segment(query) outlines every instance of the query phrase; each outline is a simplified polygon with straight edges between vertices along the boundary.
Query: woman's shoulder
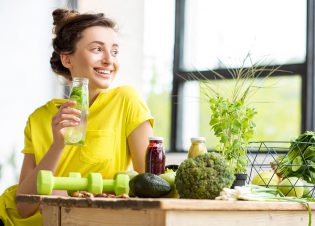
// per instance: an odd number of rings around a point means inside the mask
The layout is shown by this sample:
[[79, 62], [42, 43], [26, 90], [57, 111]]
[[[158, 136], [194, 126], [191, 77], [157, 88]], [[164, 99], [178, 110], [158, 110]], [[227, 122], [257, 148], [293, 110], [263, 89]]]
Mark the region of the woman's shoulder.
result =
[[140, 98], [141, 95], [140, 94], [135, 87], [134, 87], [130, 85], [126, 85], [122, 86], [119, 86], [106, 91], [102, 94], [103, 98], [108, 99], [114, 100], [116, 101], [117, 99], [124, 100], [129, 100], [136, 99]]
[[119, 95], [126, 96], [135, 95], [139, 95], [139, 94], [138, 90], [134, 87], [130, 85], [125, 85], [123, 86], [119, 86], [113, 89], [113, 93], [114, 92]]
[[50, 100], [44, 104], [35, 109], [30, 115], [30, 118], [47, 117], [47, 116], [55, 114], [58, 110], [61, 104], [67, 101], [64, 99], [53, 99], [51, 100]]

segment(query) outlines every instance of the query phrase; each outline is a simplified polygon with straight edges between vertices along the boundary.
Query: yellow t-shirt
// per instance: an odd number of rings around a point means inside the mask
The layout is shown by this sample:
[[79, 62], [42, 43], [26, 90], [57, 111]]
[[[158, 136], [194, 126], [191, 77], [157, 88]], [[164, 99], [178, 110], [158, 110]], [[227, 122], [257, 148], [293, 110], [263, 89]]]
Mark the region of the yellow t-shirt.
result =
[[[131, 86], [123, 86], [112, 89], [109, 89], [99, 94], [89, 109], [86, 133], [86, 144], [83, 146], [74, 146], [66, 145], [55, 173], [55, 176], [68, 176], [69, 172], [80, 172], [82, 177], [86, 177], [90, 172], [100, 172], [104, 178], [112, 178], [116, 172], [127, 170], [131, 162], [131, 158], [128, 146], [127, 139], [131, 132], [142, 123], [149, 120], [152, 126], [154, 121], [147, 106], [138, 93]], [[37, 165], [49, 149], [53, 141], [51, 123], [52, 119], [57, 112], [59, 106], [66, 100], [58, 99], [53, 99], [43, 106], [35, 110], [29, 117], [25, 130], [25, 145], [22, 153], [34, 154], [36, 161]], [[3, 213], [0, 208], [0, 219]], [[3, 201], [12, 202], [8, 198]], [[10, 206], [15, 205], [11, 203]]]

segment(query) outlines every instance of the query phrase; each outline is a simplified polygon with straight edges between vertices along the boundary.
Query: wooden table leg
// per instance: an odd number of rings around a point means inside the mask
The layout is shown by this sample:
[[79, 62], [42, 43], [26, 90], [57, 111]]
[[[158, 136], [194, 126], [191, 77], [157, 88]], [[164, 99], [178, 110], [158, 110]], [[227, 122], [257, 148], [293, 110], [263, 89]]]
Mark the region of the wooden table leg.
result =
[[42, 208], [41, 213], [42, 211], [42, 216], [43, 226], [61, 226], [61, 222], [60, 207], [58, 206], [50, 206], [46, 205]]

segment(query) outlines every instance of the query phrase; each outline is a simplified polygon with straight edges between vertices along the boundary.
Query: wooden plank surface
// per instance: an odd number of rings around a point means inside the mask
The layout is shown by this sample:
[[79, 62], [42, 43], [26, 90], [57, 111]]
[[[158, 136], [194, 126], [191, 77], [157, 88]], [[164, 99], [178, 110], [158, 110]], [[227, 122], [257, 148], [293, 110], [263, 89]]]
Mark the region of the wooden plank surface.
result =
[[[308, 215], [307, 211], [195, 211], [173, 210], [168, 210], [166, 217], [166, 223], [163, 225], [172, 226], [237, 226], [308, 226]], [[315, 222], [315, 217], [313, 213], [312, 221]]]
[[[208, 200], [186, 199], [171, 199], [167, 200], [163, 199], [161, 202], [161, 209], [170, 210], [217, 210], [215, 211], [222, 210], [236, 211], [240, 210], [243, 211], [266, 210], [266, 211], [273, 210], [307, 210], [304, 204], [292, 202], [272, 202], [250, 201], [234, 201], [212, 200]], [[311, 210], [315, 210], [315, 203], [310, 203]]]
[[109, 209], [105, 210], [100, 208], [76, 208], [62, 207], [61, 210], [61, 225], [66, 226], [74, 225], [79, 226], [115, 226], [119, 225], [128, 226], [161, 226], [165, 225], [165, 213], [161, 211], [152, 209], [135, 210], [129, 209], [123, 209], [117, 210]]
[[[128, 208], [133, 209], [148, 209], [152, 208], [164, 210], [226, 210], [235, 211], [240, 210], [244, 211], [267, 210], [290, 210], [305, 211], [306, 208], [303, 204], [291, 202], [264, 202], [242, 201], [231, 201], [211, 200], [173, 199], [131, 198], [124, 199], [118, 198], [81, 198], [61, 196], [55, 196], [51, 195], [47, 196], [31, 195], [20, 195], [15, 198], [19, 201], [34, 203], [35, 202], [40, 202], [47, 205], [66, 207], [86, 207], [99, 208], [122, 209]], [[310, 207], [315, 211], [315, 203], [310, 203]]]

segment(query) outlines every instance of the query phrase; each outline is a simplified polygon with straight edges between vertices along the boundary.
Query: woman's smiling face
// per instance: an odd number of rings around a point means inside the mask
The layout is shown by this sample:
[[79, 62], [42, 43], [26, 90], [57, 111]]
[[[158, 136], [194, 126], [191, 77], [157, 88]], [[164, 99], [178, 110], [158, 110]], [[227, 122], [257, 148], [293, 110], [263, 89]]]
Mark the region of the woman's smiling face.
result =
[[86, 29], [81, 33], [81, 37], [82, 36], [76, 44], [75, 49], [75, 53], [68, 55], [68, 60], [70, 63], [68, 68], [69, 68], [72, 77], [84, 77], [89, 79], [89, 88], [90, 92], [97, 93], [104, 89], [107, 89], [111, 84], [117, 73], [119, 68], [119, 64], [117, 58], [119, 50], [118, 40], [116, 32], [111, 28], [100, 26], [94, 26]]

